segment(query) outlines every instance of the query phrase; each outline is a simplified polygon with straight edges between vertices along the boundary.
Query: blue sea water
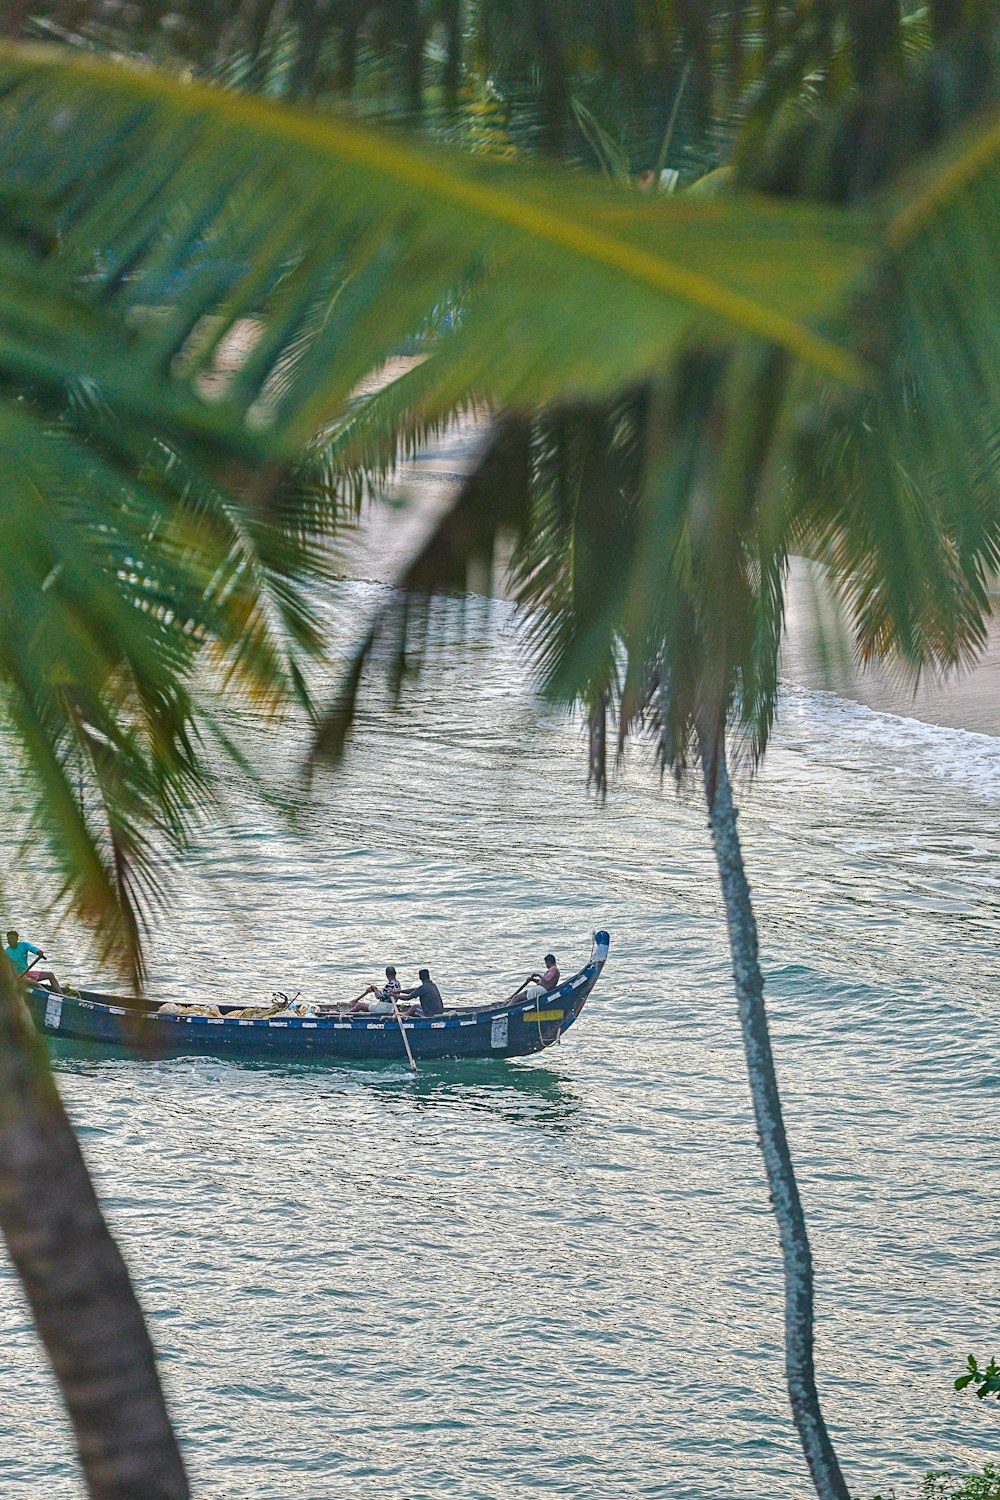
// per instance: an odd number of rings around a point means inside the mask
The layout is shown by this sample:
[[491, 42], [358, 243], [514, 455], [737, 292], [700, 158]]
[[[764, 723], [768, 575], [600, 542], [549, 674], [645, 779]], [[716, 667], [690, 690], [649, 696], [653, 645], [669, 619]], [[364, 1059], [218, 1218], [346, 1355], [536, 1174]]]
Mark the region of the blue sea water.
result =
[[[783, 1393], [781, 1266], [748, 1104], [714, 864], [696, 787], [678, 796], [637, 752], [602, 809], [587, 794], [580, 731], [531, 700], [507, 605], [499, 604], [444, 652], [397, 722], [370, 700], [343, 773], [323, 781], [304, 827], [291, 833], [234, 789], [234, 820], [206, 833], [153, 937], [153, 991], [263, 996], [276, 986], [352, 996], [387, 963], [431, 966], [447, 998], [506, 994], [551, 945], [567, 971], [586, 959], [593, 926], [611, 930], [611, 961], [581, 1021], [564, 1043], [533, 1062], [424, 1069], [239, 1066], [205, 1059], [154, 1064], [57, 1052], [57, 1077], [149, 1317], [197, 1494], [205, 1500], [303, 1500], [645, 1496], [682, 1500], [799, 1500], [809, 1488]], [[817, 1363], [825, 1409], [854, 1494], [908, 1487], [935, 1461], [980, 1462], [997, 1450], [997, 1414], [950, 1387], [968, 1351], [1000, 1352], [999, 1163], [993, 1139], [1000, 1089], [1000, 965], [998, 955], [1000, 738], [917, 722], [789, 682], [764, 772], [741, 792], [741, 828], [757, 906], [779, 1075], [817, 1263]], [[0, 1494], [7, 1500], [69, 1500], [82, 1494], [63, 1414], [12, 1275], [0, 1271]], [[37, 939], [45, 868], [40, 854], [24, 874], [19, 925]], [[272, 725], [263, 743], [277, 774], [303, 751], [296, 728]], [[373, 602], [373, 588], [351, 583], [335, 601], [343, 624]], [[76, 980], [70, 928], [44, 946]], [[3, 835], [9, 851], [20, 827], [14, 803]]]

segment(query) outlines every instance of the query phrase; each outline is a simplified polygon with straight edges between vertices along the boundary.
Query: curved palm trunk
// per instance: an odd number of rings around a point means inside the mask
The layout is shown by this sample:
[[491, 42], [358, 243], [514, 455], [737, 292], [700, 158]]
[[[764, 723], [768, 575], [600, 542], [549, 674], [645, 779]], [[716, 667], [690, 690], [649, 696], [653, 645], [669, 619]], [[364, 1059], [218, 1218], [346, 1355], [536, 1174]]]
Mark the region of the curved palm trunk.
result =
[[766, 1018], [756, 927], [737, 829], [737, 816], [726, 764], [724, 738], [702, 743], [700, 747], [710, 824], [725, 908], [742, 1036], [756, 1124], [779, 1234], [784, 1266], [786, 1378], [792, 1412], [817, 1495], [823, 1500], [851, 1500], [824, 1421], [816, 1388], [813, 1354], [813, 1271], [810, 1245], [785, 1131]]
[[124, 1263], [104, 1220], [80, 1150], [53, 1081], [46, 1056], [6, 962], [0, 959], [0, 1226], [72, 1420], [89, 1493], [96, 1500], [185, 1500], [189, 1491], [178, 1447], [166, 1410], [151, 1341]]

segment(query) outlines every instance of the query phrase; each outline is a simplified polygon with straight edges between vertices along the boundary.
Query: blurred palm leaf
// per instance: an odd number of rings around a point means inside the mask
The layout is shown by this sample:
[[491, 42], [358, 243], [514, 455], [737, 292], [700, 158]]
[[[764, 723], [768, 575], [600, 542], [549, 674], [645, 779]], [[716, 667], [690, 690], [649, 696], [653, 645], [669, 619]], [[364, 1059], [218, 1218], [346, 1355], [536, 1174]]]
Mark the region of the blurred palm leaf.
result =
[[423, 321], [447, 294], [466, 293], [470, 311], [453, 339], [439, 340], [438, 404], [473, 386], [501, 401], [533, 402], [596, 389], [609, 391], [661, 364], [696, 327], [770, 337], [830, 374], [855, 379], [859, 364], [821, 325], [860, 268], [870, 232], [864, 217], [733, 199], [724, 203], [646, 202], [600, 186], [541, 172], [520, 173], [418, 148], [367, 129], [113, 65], [36, 53], [4, 53], [0, 71], [0, 194], [8, 206], [0, 312], [0, 365], [34, 380], [56, 381], [67, 368], [86, 373], [118, 407], [218, 440], [238, 438], [247, 452], [293, 452], [333, 413], [359, 379]]
[[[1000, 126], [987, 118], [925, 159], [884, 199], [884, 234], [855, 324], [865, 363], [880, 372], [874, 393], [826, 384], [754, 340], [700, 349], [668, 364], [652, 384], [608, 403], [550, 411], [534, 420], [519, 488], [508, 473], [483, 504], [487, 463], [456, 498], [455, 520], [445, 514], [425, 554], [448, 558], [436, 587], [453, 588], [466, 537], [481, 551], [484, 527], [509, 525], [520, 538], [512, 579], [516, 594], [531, 610], [529, 630], [543, 685], [556, 700], [580, 699], [591, 709], [598, 739], [607, 745], [607, 706], [616, 704], [620, 735], [644, 726], [654, 731], [663, 764], [681, 769], [702, 722], [709, 740], [729, 716], [754, 760], [765, 747], [775, 707], [786, 559], [792, 549], [829, 561], [853, 623], [860, 658], [902, 658], [911, 671], [942, 670], [970, 661], [983, 643], [1000, 559], [1000, 324], [996, 311], [1000, 248], [990, 207], [1000, 189]], [[366, 645], [375, 656], [386, 641], [412, 668], [419, 657], [399, 625], [421, 608], [407, 573], [381, 633], [376, 627]], [[467, 504], [478, 494], [482, 524], [470, 532]], [[331, 722], [341, 727], [350, 720], [342, 696]], [[418, 593], [436, 586], [423, 566]]]
[[[402, 443], [416, 441], [471, 393], [516, 407], [588, 394], [627, 404], [601, 416], [553, 412], [531, 430], [511, 417], [402, 582], [397, 661], [406, 657], [406, 612], [438, 586], [455, 586], [469, 557], [485, 557], [505, 521], [521, 540], [517, 560], [520, 594], [559, 627], [535, 638], [546, 683], [556, 697], [584, 696], [600, 719], [607, 696], [619, 694], [624, 728], [656, 712], [665, 762], [681, 764], [699, 713], [737, 711], [758, 754], [771, 723], [784, 551], [808, 529], [853, 576], [859, 619], [876, 651], [886, 647], [909, 605], [923, 610], [928, 555], [937, 560], [936, 599], [957, 577], [966, 593], [959, 606], [909, 630], [915, 649], [944, 660], [975, 643], [987, 570], [997, 558], [993, 467], [968, 461], [970, 432], [978, 453], [995, 452], [994, 323], [964, 314], [959, 289], [990, 266], [982, 203], [995, 191], [999, 147], [987, 131], [894, 199], [856, 359], [824, 325], [855, 281], [880, 221], [870, 212], [782, 208], [758, 199], [645, 201], [564, 175], [510, 171], [405, 145], [396, 138], [104, 64], [6, 52], [0, 72], [0, 250], [8, 275], [0, 288], [0, 366], [11, 401], [27, 392], [42, 427], [64, 409], [70, 376], [86, 377], [106, 418], [62, 427], [58, 454], [81, 444], [98, 489], [139, 469], [171, 519], [165, 528], [148, 510], [131, 547], [165, 536], [182, 572], [163, 587], [170, 599], [211, 577], [226, 604], [203, 636], [230, 671], [292, 693], [302, 688], [293, 650], [317, 650], [320, 634], [294, 583], [324, 563], [315, 539], [337, 513], [338, 474], [388, 473]], [[124, 719], [104, 720], [125, 658], [47, 664], [42, 681], [82, 683], [92, 726], [82, 738], [69, 701], [49, 693], [74, 754], [97, 766], [95, 746], [130, 733], [148, 712], [132, 694]], [[320, 429], [318, 482], [297, 487], [275, 470], [250, 508], [230, 514], [212, 478], [226, 457], [292, 455]], [[179, 789], [194, 761], [182, 748], [192, 717], [179, 694], [193, 659], [168, 632], [155, 640], [161, 660], [131, 663], [133, 683], [158, 670], [174, 720], [156, 731], [176, 756]], [[458, 297], [458, 326], [426, 340], [426, 361], [384, 392], [350, 397], [360, 377]], [[819, 482], [808, 503], [792, 504], [774, 477], [791, 452], [788, 392], [818, 423], [812, 450]], [[941, 544], [905, 553], [887, 585], [884, 565], [915, 484]], [[823, 384], [823, 376], [879, 368], [884, 381], [876, 396]], [[842, 458], [860, 430], [875, 432], [863, 485]], [[611, 395], [652, 373], [655, 399]], [[588, 424], [611, 441], [612, 462], [588, 441]], [[9, 680], [34, 683], [27, 650]], [[958, 371], [969, 401], [947, 391], [948, 370]], [[26, 428], [9, 451], [31, 456]], [[118, 845], [138, 849], [138, 832], [123, 830]], [[326, 725], [320, 744], [334, 749], [340, 735]], [[348, 723], [350, 692], [332, 719]], [[72, 778], [53, 761], [45, 776]], [[116, 568], [114, 590], [133, 572]]]
[[249, 761], [216, 721], [221, 704], [236, 697], [273, 715], [304, 694], [305, 664], [323, 650], [320, 624], [305, 591], [331, 570], [328, 551], [319, 545], [317, 505], [304, 485], [302, 503], [280, 502], [267, 517], [210, 483], [197, 450], [192, 453], [128, 422], [84, 389], [68, 387], [60, 403], [47, 402], [29, 388], [0, 388], [0, 476], [4, 497], [5, 544], [0, 572], [0, 716], [32, 806], [26, 837], [46, 844], [69, 906], [100, 933], [105, 951], [141, 979], [143, 928], [165, 890], [167, 873], [206, 817], [220, 817], [228, 765], [246, 785], [261, 785]]

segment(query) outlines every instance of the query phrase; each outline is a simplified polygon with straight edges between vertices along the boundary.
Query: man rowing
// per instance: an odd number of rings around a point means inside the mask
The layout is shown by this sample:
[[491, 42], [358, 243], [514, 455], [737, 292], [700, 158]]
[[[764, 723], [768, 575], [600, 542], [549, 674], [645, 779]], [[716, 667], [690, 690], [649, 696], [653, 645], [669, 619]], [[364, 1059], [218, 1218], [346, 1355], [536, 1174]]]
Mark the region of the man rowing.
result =
[[31, 955], [41, 958], [47, 957], [41, 949], [25, 941], [20, 941], [17, 930], [9, 930], [6, 934], [6, 955], [12, 964], [18, 976], [23, 978], [34, 984], [47, 983], [55, 993], [62, 994], [63, 990], [54, 973], [33, 968], [31, 964]]
[[[373, 1013], [392, 1013], [401, 994], [401, 986], [394, 966], [390, 965], [385, 968], [386, 983], [381, 987], [371, 985], [355, 1000], [351, 1004], [348, 1010], [349, 1014], [362, 1012]], [[366, 998], [370, 995], [374, 998], [370, 1001]]]
[[560, 974], [554, 953], [545, 954], [544, 961], [546, 967], [544, 971], [531, 973], [520, 988], [511, 997], [512, 1001], [523, 999], [537, 999], [554, 991], [559, 986]]
[[445, 1010], [439, 987], [432, 981], [429, 969], [424, 968], [419, 970], [420, 985], [400, 992], [399, 999], [404, 1002], [417, 1002], [408, 1007], [404, 1014], [413, 1015], [419, 1014], [428, 1017], [440, 1015]]

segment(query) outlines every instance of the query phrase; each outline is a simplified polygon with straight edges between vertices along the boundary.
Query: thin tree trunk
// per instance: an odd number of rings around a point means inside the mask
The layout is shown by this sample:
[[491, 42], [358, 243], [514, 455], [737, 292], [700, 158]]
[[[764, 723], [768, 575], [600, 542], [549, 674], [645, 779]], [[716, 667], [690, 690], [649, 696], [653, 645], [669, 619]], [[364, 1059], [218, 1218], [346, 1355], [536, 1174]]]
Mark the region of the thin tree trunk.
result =
[[770, 1042], [758, 953], [757, 929], [737, 829], [737, 818], [726, 762], [723, 736], [715, 741], [700, 741], [707, 804], [727, 922], [739, 1016], [757, 1130], [778, 1229], [784, 1265], [786, 1378], [792, 1413], [817, 1495], [823, 1500], [851, 1500], [824, 1420], [815, 1383], [813, 1348], [813, 1267], [808, 1235], [785, 1131]]
[[45, 1053], [8, 964], [0, 956], [0, 1226], [74, 1426], [79, 1454], [90, 1495], [97, 1500], [186, 1500], [189, 1489], [157, 1373], [151, 1340], [123, 1261], [101, 1213], [82, 1155], [52, 1078]]

